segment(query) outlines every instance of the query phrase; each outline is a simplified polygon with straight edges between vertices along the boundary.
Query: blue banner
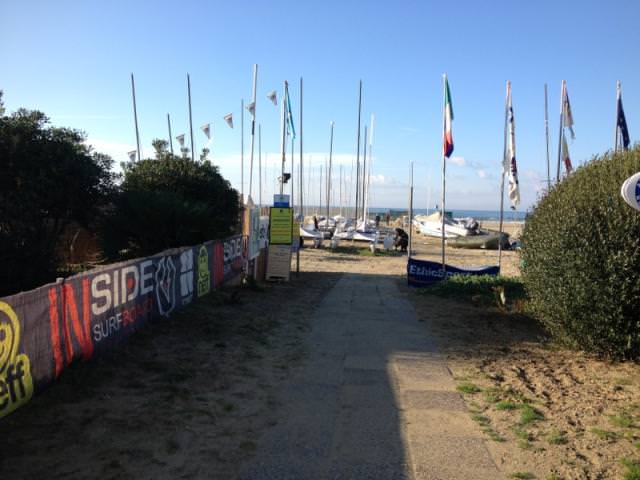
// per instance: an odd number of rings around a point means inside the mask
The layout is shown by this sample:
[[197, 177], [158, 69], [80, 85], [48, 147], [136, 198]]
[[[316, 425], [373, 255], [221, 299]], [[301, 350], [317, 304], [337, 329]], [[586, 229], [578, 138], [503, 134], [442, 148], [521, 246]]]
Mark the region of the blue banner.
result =
[[499, 266], [471, 267], [466, 269], [445, 265], [445, 270], [443, 271], [441, 263], [437, 262], [413, 259], [409, 258], [407, 266], [407, 273], [409, 286], [417, 287], [428, 286], [455, 275], [499, 275]]

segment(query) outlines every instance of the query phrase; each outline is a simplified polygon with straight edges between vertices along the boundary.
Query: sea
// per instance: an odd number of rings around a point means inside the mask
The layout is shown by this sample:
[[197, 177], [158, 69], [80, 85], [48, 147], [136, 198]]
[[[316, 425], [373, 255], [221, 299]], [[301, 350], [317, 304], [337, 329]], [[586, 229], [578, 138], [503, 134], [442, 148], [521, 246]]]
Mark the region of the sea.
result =
[[[471, 217], [477, 220], [490, 221], [500, 219], [500, 212], [496, 210], [486, 210], [446, 209], [451, 212], [454, 218], [466, 218]], [[370, 216], [380, 215], [383, 219], [388, 211], [394, 218], [408, 214], [408, 209], [380, 208], [369, 208]], [[503, 215], [504, 221], [525, 221], [526, 212], [520, 211], [505, 210]], [[414, 215], [424, 215], [434, 213], [435, 209], [414, 208]]]

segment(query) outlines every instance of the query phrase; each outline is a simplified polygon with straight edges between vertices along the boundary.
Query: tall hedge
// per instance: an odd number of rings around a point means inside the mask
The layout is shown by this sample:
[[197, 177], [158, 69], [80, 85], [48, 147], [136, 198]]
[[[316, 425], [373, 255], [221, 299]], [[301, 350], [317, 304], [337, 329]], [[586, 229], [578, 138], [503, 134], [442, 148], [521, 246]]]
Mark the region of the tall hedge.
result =
[[116, 177], [111, 171], [111, 157], [93, 152], [84, 143], [84, 133], [75, 130], [50, 126], [47, 116], [40, 112], [21, 109], [9, 115], [3, 115], [2, 96], [0, 91], [0, 296], [16, 293], [55, 280], [58, 268], [63, 266], [56, 257], [56, 247], [66, 227], [72, 223], [91, 229], [113, 189]]
[[620, 188], [625, 179], [640, 170], [640, 147], [627, 152], [596, 157], [555, 186], [541, 199], [526, 222], [523, 234], [523, 279], [534, 315], [539, 318], [556, 338], [567, 344], [592, 352], [615, 358], [640, 358], [640, 212], [629, 207], [620, 196]]
[[208, 161], [196, 162], [176, 156], [168, 155], [159, 159], [136, 162], [124, 166], [124, 178], [103, 226], [101, 236], [105, 255], [112, 260], [148, 255], [168, 248], [192, 245], [216, 238], [223, 238], [233, 233], [238, 222], [239, 208], [238, 194], [219, 173], [218, 169]]

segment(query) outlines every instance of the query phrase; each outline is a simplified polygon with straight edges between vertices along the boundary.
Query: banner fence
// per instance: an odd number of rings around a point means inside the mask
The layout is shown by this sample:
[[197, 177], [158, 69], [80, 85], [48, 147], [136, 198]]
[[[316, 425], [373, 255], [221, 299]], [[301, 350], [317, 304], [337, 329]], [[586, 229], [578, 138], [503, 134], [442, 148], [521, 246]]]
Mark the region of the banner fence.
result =
[[94, 269], [39, 288], [0, 299], [0, 418], [8, 414], [28, 402], [34, 394], [40, 391], [56, 379], [68, 365], [78, 360], [88, 360], [122, 341], [150, 320], [160, 317], [166, 317], [239, 275], [245, 262], [245, 251], [242, 234], [219, 241], [212, 241], [192, 247], [171, 249], [149, 257], [127, 261]]

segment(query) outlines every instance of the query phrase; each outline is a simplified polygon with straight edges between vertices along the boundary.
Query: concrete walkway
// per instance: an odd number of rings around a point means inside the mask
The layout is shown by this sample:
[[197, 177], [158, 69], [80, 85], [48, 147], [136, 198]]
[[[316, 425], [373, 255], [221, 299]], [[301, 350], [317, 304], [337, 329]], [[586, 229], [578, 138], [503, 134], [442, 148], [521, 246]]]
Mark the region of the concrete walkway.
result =
[[283, 403], [281, 421], [258, 440], [257, 454], [242, 470], [241, 478], [246, 480], [361, 479], [413, 479], [418, 480], [455, 479], [494, 480], [502, 478], [486, 449], [482, 434], [470, 418], [445, 362], [440, 359], [423, 323], [418, 322], [413, 306], [402, 296], [392, 276], [345, 274], [324, 299], [313, 318], [309, 357], [288, 384], [280, 399]]

